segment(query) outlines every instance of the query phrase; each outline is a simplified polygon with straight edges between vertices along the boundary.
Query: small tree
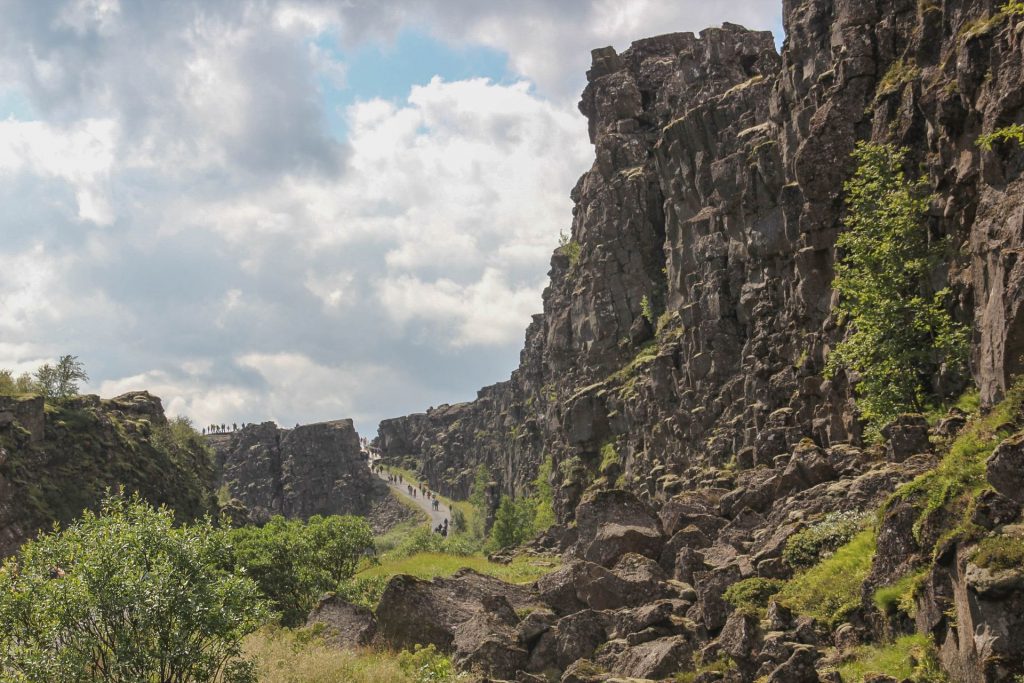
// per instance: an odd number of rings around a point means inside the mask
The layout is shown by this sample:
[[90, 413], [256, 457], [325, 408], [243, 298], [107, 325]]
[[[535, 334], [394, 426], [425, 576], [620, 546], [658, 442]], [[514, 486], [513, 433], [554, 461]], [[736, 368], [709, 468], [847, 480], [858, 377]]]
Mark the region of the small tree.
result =
[[224, 570], [231, 552], [224, 533], [207, 522], [174, 528], [172, 512], [166, 508], [154, 509], [136, 497], [108, 496], [98, 514], [89, 512], [65, 530], [56, 529], [23, 546], [18, 557], [7, 560], [0, 569], [0, 682], [59, 681], [63, 683], [205, 683], [216, 680], [225, 683], [254, 683], [253, 664], [242, 657], [241, 639], [264, 623], [269, 613], [253, 581]]
[[79, 382], [85, 382], [89, 379], [83, 365], [76, 356], [65, 355], [60, 358], [55, 366], [46, 363], [36, 370], [35, 377], [35, 388], [48, 400], [65, 400], [77, 396], [80, 386]]
[[500, 549], [517, 546], [529, 538], [533, 531], [535, 501], [530, 498], [515, 500], [507, 496], [503, 496], [496, 513], [490, 540], [492, 545]]
[[470, 531], [478, 538], [482, 539], [486, 536], [487, 501], [486, 490], [492, 479], [492, 475], [488, 467], [484, 464], [480, 464], [476, 469], [473, 483], [470, 490], [469, 501], [475, 512]]
[[286, 627], [304, 623], [309, 613], [323, 593], [337, 589], [340, 583], [352, 577], [364, 552], [373, 545], [372, 532], [364, 518], [332, 516], [328, 517], [313, 516], [306, 523], [275, 516], [264, 527], [244, 527], [230, 531], [235, 550], [234, 562], [257, 582], [264, 593], [281, 613], [281, 621]]
[[859, 163], [856, 173], [845, 185], [847, 212], [846, 229], [836, 242], [841, 254], [832, 286], [839, 292], [838, 313], [850, 325], [850, 332], [828, 358], [827, 372], [831, 374], [841, 366], [855, 371], [861, 376], [856, 391], [861, 414], [873, 432], [902, 411], [924, 409], [933, 399], [932, 380], [943, 368], [956, 370], [962, 367], [967, 351], [967, 328], [954, 322], [944, 304], [950, 290], [931, 291], [931, 276], [940, 264], [947, 244], [944, 240], [931, 240], [923, 219], [929, 202], [925, 178], [909, 181], [901, 168], [906, 151], [887, 145], [860, 143], [853, 154]]

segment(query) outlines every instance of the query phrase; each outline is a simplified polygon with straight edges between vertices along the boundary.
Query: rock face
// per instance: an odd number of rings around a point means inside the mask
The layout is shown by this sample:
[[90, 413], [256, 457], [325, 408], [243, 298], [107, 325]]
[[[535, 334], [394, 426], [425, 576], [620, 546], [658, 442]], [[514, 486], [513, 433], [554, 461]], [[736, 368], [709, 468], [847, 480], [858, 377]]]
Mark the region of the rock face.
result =
[[[936, 3], [791, 0], [783, 6], [787, 43], [779, 56], [771, 36], [729, 24], [694, 35], [671, 34], [638, 41], [620, 55], [610, 48], [595, 50], [580, 108], [587, 117], [596, 162], [573, 189], [572, 241], [554, 254], [543, 309], [528, 327], [520, 366], [508, 381], [483, 389], [476, 401], [382, 422], [377, 442], [386, 460], [417, 466], [435, 489], [465, 496], [477, 465], [486, 463], [505, 494], [525, 491], [544, 455], [553, 457], [560, 519], [571, 520], [584, 490], [600, 477], [601, 447], [611, 444], [619, 458], [620, 482], [643, 498], [663, 500], [690, 486], [688, 468], [731, 461], [770, 466], [806, 437], [822, 448], [861, 439], [848, 378], [822, 376], [829, 347], [844, 333], [831, 314], [835, 240], [841, 229], [843, 183], [853, 170], [850, 153], [859, 139], [907, 146], [907, 168], [922, 168], [935, 195], [929, 220], [933, 235], [949, 237], [954, 257], [936, 278], [954, 291], [954, 314], [974, 326], [973, 377], [987, 403], [999, 399], [1024, 358], [1022, 187], [1023, 152], [1011, 143], [984, 153], [976, 143], [978, 135], [1015, 120], [1022, 97], [1021, 37], [992, 0]], [[920, 434], [905, 424], [906, 441], [894, 446], [894, 459], [911, 455]], [[956, 389], [964, 378], [938, 377], [941, 388]]]
[[231, 497], [240, 501], [248, 510], [251, 521], [261, 523], [278, 514], [290, 518], [305, 519], [314, 515], [354, 514], [365, 515], [387, 494], [387, 486], [370, 471], [351, 420], [338, 420], [283, 429], [271, 422], [248, 426], [231, 434], [210, 439], [216, 452], [219, 485], [226, 486]]
[[[921, 416], [905, 416], [887, 428], [885, 449], [867, 448], [852, 395], [857, 376], [824, 376], [828, 352], [848, 331], [834, 314], [832, 280], [852, 152], [859, 140], [905, 146], [907, 174], [922, 174], [933, 196], [926, 219], [932, 238], [949, 240], [949, 257], [933, 283], [949, 289], [952, 315], [972, 328], [970, 378], [945, 371], [933, 379], [938, 392], [952, 395], [973, 380], [986, 407], [1003, 398], [1024, 364], [1024, 150], [1013, 141], [980, 148], [978, 136], [1024, 119], [1024, 34], [1021, 17], [1001, 10], [998, 0], [784, 0], [785, 43], [780, 56], [770, 35], [729, 24], [693, 35], [670, 34], [637, 41], [628, 50], [596, 49], [581, 104], [595, 151], [595, 163], [573, 189], [571, 240], [554, 253], [542, 312], [529, 324], [519, 366], [508, 381], [483, 389], [475, 401], [384, 421], [376, 442], [385, 460], [418, 469], [436, 490], [465, 497], [477, 466], [486, 464], [503, 494], [523, 494], [548, 456], [557, 516], [575, 534], [567, 576], [581, 586], [606, 585], [626, 597], [621, 558], [647, 558], [669, 577], [692, 584], [693, 600], [685, 612], [705, 659], [735, 651], [739, 680], [817, 681], [817, 636], [807, 623], [765, 633], [737, 618], [722, 596], [729, 585], [746, 578], [788, 578], [794, 572], [782, 556], [788, 538], [832, 512], [865, 515], [879, 509], [896, 487], [935, 466], [938, 443], [964, 428], [963, 416], [953, 415], [932, 431]], [[939, 552], [917, 627], [935, 637], [947, 668], [957, 680], [997, 681], [1017, 674], [1012, 643], [1024, 641], [1009, 605], [1017, 605], [1018, 589], [973, 567], [967, 542], [936, 548], [938, 529], [916, 528], [921, 510], [898, 502], [885, 510], [863, 608], [854, 617], [868, 622], [871, 592], [920, 568]], [[686, 633], [652, 633], [645, 651], [628, 654], [603, 620], [575, 617], [614, 591], [589, 591], [552, 580], [538, 588], [558, 618], [530, 649], [530, 661], [555, 662], [573, 681], [660, 671], [658, 662], [687, 657]], [[1011, 439], [988, 462], [988, 480], [996, 490], [980, 495], [972, 524], [994, 534], [1019, 517], [1022, 446]], [[902, 627], [857, 622], [844, 629], [843, 643]]]
[[44, 401], [38, 397], [12, 398], [0, 396], [0, 557], [14, 553], [21, 544], [56, 521], [65, 523], [81, 515], [84, 509], [95, 509], [107, 490], [123, 486], [126, 492], [137, 492], [151, 504], [168, 504], [182, 522], [215, 513], [213, 462], [200, 440], [175, 443], [169, 430], [160, 399], [145, 392], [132, 392], [105, 401], [96, 396], [82, 396], [44, 410]]

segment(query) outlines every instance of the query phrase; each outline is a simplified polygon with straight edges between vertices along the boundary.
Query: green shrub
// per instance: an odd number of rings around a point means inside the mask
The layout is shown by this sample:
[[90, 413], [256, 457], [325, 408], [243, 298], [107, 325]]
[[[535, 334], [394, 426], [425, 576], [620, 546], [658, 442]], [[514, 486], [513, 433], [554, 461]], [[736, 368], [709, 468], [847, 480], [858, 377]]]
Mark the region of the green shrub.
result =
[[852, 512], [829, 513], [820, 521], [795, 534], [788, 539], [783, 554], [783, 559], [794, 569], [808, 569], [828, 557], [839, 548], [849, 542], [861, 527], [864, 518], [861, 514]]
[[999, 128], [990, 133], [979, 136], [977, 143], [979, 147], [986, 151], [991, 151], [997, 143], [1012, 141], [1019, 145], [1024, 144], [1024, 125], [1020, 124], [1013, 124], [1009, 126]]
[[490, 538], [490, 544], [497, 549], [503, 549], [518, 546], [532, 535], [535, 505], [531, 498], [524, 498], [517, 500], [507, 496], [502, 496], [496, 515]]
[[365, 519], [356, 517], [313, 516], [306, 522], [275, 516], [264, 527], [246, 527], [229, 530], [229, 537], [234, 546], [233, 565], [252, 577], [281, 614], [281, 623], [287, 626], [303, 623], [315, 603], [325, 592], [336, 590], [342, 582], [352, 577], [364, 552], [373, 545], [372, 533]]
[[571, 269], [576, 267], [579, 261], [581, 252], [581, 245], [569, 235], [562, 231], [559, 238], [559, 246], [558, 251], [562, 254], [568, 257], [569, 265]]
[[241, 655], [242, 638], [257, 629], [270, 615], [254, 581], [224, 568], [229, 562], [231, 550], [224, 531], [214, 528], [209, 521], [175, 528], [173, 513], [166, 508], [154, 509], [136, 497], [112, 496], [104, 500], [98, 514], [86, 511], [80, 520], [23, 545], [17, 558], [8, 558], [0, 571], [0, 682], [59, 681], [63, 683], [134, 683], [141, 681], [255, 683], [253, 665]]
[[826, 371], [829, 376], [841, 367], [855, 371], [862, 377], [855, 389], [862, 417], [868, 425], [869, 435], [876, 436], [881, 426], [903, 412], [922, 412], [936, 400], [931, 392], [932, 380], [941, 370], [958, 371], [964, 366], [968, 344], [967, 328], [953, 321], [944, 304], [949, 290], [930, 291], [931, 275], [941, 263], [948, 244], [946, 240], [932, 240], [924, 221], [929, 201], [926, 178], [907, 180], [902, 167], [906, 151], [889, 145], [859, 143], [854, 154], [859, 168], [845, 186], [847, 214], [844, 231], [836, 241], [840, 254], [833, 285], [839, 296], [837, 312], [851, 330], [828, 358]]
[[723, 594], [724, 600], [742, 612], [750, 614], [761, 614], [768, 606], [769, 600], [781, 591], [786, 582], [776, 579], [756, 577], [740, 581], [731, 585]]
[[973, 562], [980, 567], [998, 570], [1006, 570], [1013, 569], [1024, 570], [1024, 539], [1000, 535], [982, 539], [972, 558]]
[[641, 300], [641, 312], [643, 316], [653, 327], [656, 323], [656, 316], [649, 297], [645, 293]]
[[860, 532], [828, 558], [787, 582], [779, 594], [780, 601], [800, 613], [812, 616], [827, 625], [834, 626], [842, 622], [846, 615], [860, 604], [861, 587], [870, 570], [875, 551], [875, 533], [872, 528]]
[[454, 667], [450, 659], [436, 650], [433, 644], [426, 647], [417, 645], [413, 651], [404, 651], [399, 654], [398, 661], [400, 669], [418, 683], [445, 683], [454, 679], [456, 674]]
[[362, 606], [371, 610], [376, 610], [380, 599], [391, 577], [384, 575], [377, 575], [373, 576], [356, 576], [342, 582], [335, 592], [338, 596], [351, 603]]
[[552, 486], [550, 482], [553, 466], [553, 458], [549, 455], [542, 462], [538, 469], [538, 473], [533, 483], [534, 491], [532, 498], [534, 505], [533, 528], [535, 534], [545, 531], [555, 524], [556, 520], [553, 503], [554, 499]]

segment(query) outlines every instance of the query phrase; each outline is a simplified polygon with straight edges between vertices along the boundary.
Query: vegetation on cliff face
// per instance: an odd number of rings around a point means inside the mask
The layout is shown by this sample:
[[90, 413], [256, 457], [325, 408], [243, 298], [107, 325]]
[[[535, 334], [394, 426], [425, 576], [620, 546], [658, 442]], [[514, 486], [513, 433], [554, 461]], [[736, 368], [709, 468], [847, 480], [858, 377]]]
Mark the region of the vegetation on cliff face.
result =
[[154, 509], [137, 498], [114, 497], [105, 500], [98, 515], [87, 511], [80, 520], [65, 529], [58, 529], [24, 545], [16, 559], [8, 559], [0, 570], [0, 682], [57, 681], [72, 683], [159, 681], [246, 683], [256, 680], [253, 664], [242, 656], [241, 640], [267, 620], [269, 612], [255, 582], [243, 575], [225, 570], [232, 551], [225, 533], [207, 521], [175, 528], [173, 514], [168, 508]]
[[875, 430], [904, 411], [924, 411], [935, 399], [934, 377], [961, 371], [967, 353], [967, 328], [954, 322], [946, 307], [949, 289], [931, 290], [929, 284], [948, 247], [946, 241], [932, 239], [923, 220], [929, 201], [926, 178], [908, 180], [902, 167], [906, 152], [890, 145], [859, 143], [854, 155], [859, 165], [855, 174], [845, 185], [847, 213], [846, 228], [836, 242], [841, 255], [832, 287], [839, 293], [837, 312], [852, 330], [827, 359], [831, 373], [843, 367], [860, 375], [856, 390], [862, 417]]

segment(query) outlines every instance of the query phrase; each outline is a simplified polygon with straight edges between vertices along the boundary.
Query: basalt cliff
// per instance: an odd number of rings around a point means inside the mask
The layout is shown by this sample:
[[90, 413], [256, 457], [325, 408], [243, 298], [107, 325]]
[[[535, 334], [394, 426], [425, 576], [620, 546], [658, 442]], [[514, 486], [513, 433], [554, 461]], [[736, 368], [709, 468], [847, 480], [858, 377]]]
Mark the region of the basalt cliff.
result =
[[[1024, 441], [1019, 402], [1005, 401], [1024, 354], [1024, 149], [1010, 141], [984, 150], [978, 137], [1024, 119], [1024, 16], [994, 0], [784, 0], [785, 41], [780, 55], [770, 34], [731, 26], [639, 40], [621, 54], [610, 48], [595, 50], [580, 108], [587, 119], [596, 159], [574, 188], [571, 236], [554, 254], [541, 314], [529, 325], [519, 367], [507, 381], [482, 389], [475, 401], [381, 422], [375, 444], [387, 462], [414, 467], [440, 492], [463, 498], [483, 463], [505, 495], [525, 495], [544, 460], [550, 457], [558, 526], [543, 542], [566, 551], [572, 563], [536, 588], [550, 610], [520, 620], [516, 595], [492, 610], [508, 643], [459, 645], [459, 628], [437, 641], [468, 661], [494, 661], [496, 679], [567, 670], [571, 681], [608, 680], [617, 676], [657, 678], [704, 663], [696, 680], [836, 681], [827, 659], [910, 633], [931, 639], [944, 672], [956, 681], [1009, 681], [1024, 673], [1024, 572], [978, 558], [981, 545], [1019, 544]], [[908, 174], [925, 176], [932, 194], [926, 222], [933, 239], [949, 238], [949, 255], [934, 284], [951, 288], [950, 312], [972, 330], [969, 373], [938, 373], [936, 392], [952, 397], [974, 384], [985, 412], [1000, 404], [1008, 417], [983, 435], [1001, 442], [970, 480], [949, 474], [950, 451], [965, 421], [955, 410], [936, 425], [911, 414], [884, 429], [885, 444], [865, 444], [853, 391], [857, 376], [824, 376], [827, 355], [845, 333], [831, 285], [844, 215], [844, 184], [856, 167], [851, 154], [859, 140], [906, 147]], [[723, 598], [728, 588], [753, 579], [786, 583], [802, 571], [784, 554], [790, 538], [826, 523], [828, 515], [877, 516], [856, 603], [833, 613], [834, 622], [787, 613], [780, 600], [759, 616]], [[904, 607], [889, 605], [878, 590], [913, 577]], [[428, 589], [396, 584], [381, 601], [385, 616], [397, 595]]]

